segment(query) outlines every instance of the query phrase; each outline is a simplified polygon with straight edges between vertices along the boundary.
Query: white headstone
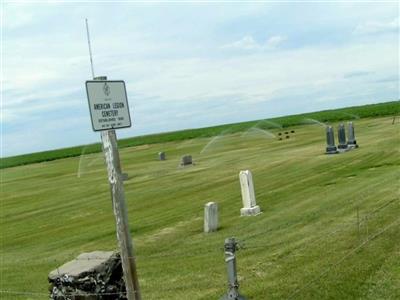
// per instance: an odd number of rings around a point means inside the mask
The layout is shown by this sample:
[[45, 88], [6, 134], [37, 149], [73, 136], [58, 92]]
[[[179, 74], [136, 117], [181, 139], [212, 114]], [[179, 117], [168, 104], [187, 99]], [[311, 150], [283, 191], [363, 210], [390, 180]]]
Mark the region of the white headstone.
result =
[[240, 180], [242, 197], [243, 207], [240, 211], [242, 216], [249, 216], [256, 215], [260, 213], [260, 208], [256, 203], [256, 199], [255, 197], [253, 181], [251, 172], [248, 170], [244, 170], [246, 171], [240, 171], [239, 176]]
[[218, 208], [217, 203], [213, 202], [209, 202], [205, 205], [204, 212], [204, 232], [208, 233], [210, 232], [217, 231], [218, 225]]

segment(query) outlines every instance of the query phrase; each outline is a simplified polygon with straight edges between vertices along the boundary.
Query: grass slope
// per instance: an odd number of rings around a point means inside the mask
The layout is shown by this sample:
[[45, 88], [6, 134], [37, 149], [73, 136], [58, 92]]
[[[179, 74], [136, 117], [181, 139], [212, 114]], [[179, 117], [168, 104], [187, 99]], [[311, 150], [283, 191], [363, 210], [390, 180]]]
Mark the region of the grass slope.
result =
[[[226, 272], [222, 248], [225, 237], [234, 236], [245, 243], [246, 248], [237, 253], [239, 278], [242, 293], [250, 299], [400, 299], [400, 203], [399, 199], [400, 123], [392, 124], [392, 117], [355, 120], [356, 135], [360, 148], [343, 154], [327, 156], [323, 154], [325, 146], [325, 130], [319, 125], [290, 127], [296, 132], [282, 142], [273, 137], [279, 130], [264, 131], [258, 128], [252, 128], [242, 133], [229, 133], [212, 138], [199, 138], [125, 148], [120, 151], [123, 168], [131, 177], [125, 184], [132, 236], [134, 240], [143, 299], [218, 299], [226, 291]], [[2, 170], [1, 197], [1, 262], [0, 299], [46, 299], [48, 272], [85, 251], [116, 249], [115, 224], [102, 154], [96, 153]], [[257, 201], [264, 213], [255, 217], [239, 217], [241, 202], [238, 172], [247, 168], [253, 172]], [[220, 230], [211, 234], [202, 233], [203, 205], [209, 201], [215, 201], [219, 204]], [[178, 169], [179, 157], [187, 152], [193, 155], [196, 166]], [[156, 160], [158, 151], [166, 151], [168, 161], [161, 162]], [[3, 291], [27, 292], [33, 294], [10, 294]]]
[[[277, 123], [284, 127], [308, 123], [315, 121], [324, 122], [331, 122], [343, 120], [350, 120], [355, 118], [378, 117], [376, 116], [400, 115], [400, 105], [399, 101], [392, 101], [383, 103], [359, 106], [295, 115], [281, 117], [264, 120], [260, 120], [202, 128], [148, 135], [119, 140], [119, 146], [120, 148], [165, 142], [179, 141], [201, 137], [210, 137], [225, 133], [243, 132], [255, 126], [262, 129], [269, 129], [276, 128]], [[97, 153], [101, 151], [101, 145], [97, 143], [88, 145], [80, 146], [27, 154], [4, 158], [0, 158], [0, 169], [10, 167], [27, 164], [53, 160], [62, 158], [79, 156], [83, 154]]]

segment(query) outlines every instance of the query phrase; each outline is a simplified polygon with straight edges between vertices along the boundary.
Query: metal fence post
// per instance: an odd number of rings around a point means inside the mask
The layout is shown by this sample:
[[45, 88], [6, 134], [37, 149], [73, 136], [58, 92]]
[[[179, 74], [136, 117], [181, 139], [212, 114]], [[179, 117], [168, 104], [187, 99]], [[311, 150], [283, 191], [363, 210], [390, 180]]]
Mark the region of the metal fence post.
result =
[[236, 262], [235, 252], [237, 249], [237, 243], [234, 237], [225, 239], [224, 249], [225, 253], [225, 261], [227, 265], [228, 283], [228, 290], [226, 294], [220, 300], [247, 300], [243, 296], [239, 294], [239, 284], [237, 279]]

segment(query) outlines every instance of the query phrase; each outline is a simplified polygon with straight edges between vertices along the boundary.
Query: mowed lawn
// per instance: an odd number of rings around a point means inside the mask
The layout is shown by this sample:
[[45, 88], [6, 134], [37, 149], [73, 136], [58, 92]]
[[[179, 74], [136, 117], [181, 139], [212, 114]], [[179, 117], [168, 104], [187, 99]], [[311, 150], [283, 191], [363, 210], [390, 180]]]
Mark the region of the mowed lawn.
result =
[[[337, 155], [325, 155], [325, 128], [317, 124], [265, 131], [255, 128], [243, 132], [212, 137], [126, 148], [120, 151], [123, 169], [130, 177], [125, 186], [131, 231], [137, 256], [138, 271], [143, 299], [219, 299], [226, 290], [227, 280], [223, 249], [224, 238], [235, 236], [244, 246], [237, 253], [240, 290], [248, 299], [400, 299], [400, 121], [392, 126], [392, 117], [354, 120], [357, 141], [361, 148]], [[47, 273], [83, 252], [117, 249], [115, 225], [105, 167], [101, 153], [97, 153], [1, 170], [1, 262], [0, 299], [47, 299]], [[254, 217], [240, 217], [241, 199], [238, 172], [246, 169], [252, 170], [257, 201], [264, 213]], [[217, 233], [203, 234], [203, 207], [209, 200], [219, 204], [220, 229]], [[180, 156], [191, 153], [196, 165], [184, 168], [178, 167]], [[294, 130], [289, 139], [277, 140], [278, 132]], [[167, 161], [157, 161], [158, 151], [166, 151]]]

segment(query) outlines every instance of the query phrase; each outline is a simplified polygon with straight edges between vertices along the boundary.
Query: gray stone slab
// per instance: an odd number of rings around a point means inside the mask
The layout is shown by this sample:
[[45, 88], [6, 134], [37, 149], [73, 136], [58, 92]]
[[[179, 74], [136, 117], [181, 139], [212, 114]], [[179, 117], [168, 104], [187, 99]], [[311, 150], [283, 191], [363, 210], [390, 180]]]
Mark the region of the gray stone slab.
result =
[[71, 277], [78, 278], [85, 276], [90, 273], [96, 272], [100, 272], [105, 267], [105, 263], [109, 260], [114, 253], [113, 251], [95, 251], [88, 253], [82, 253], [75, 259], [66, 263], [58, 268], [50, 272], [48, 276], [50, 280], [55, 280], [57, 277], [65, 275], [65, 274]]

